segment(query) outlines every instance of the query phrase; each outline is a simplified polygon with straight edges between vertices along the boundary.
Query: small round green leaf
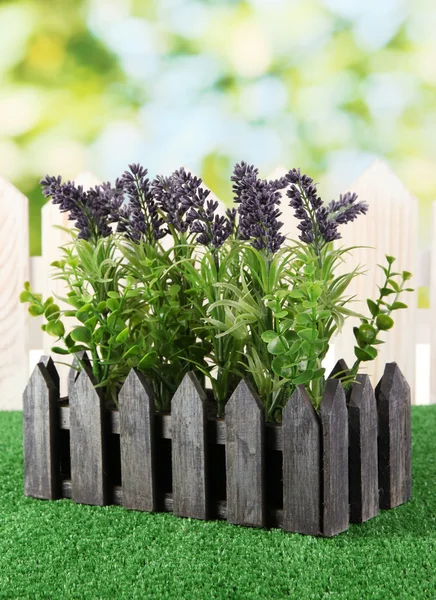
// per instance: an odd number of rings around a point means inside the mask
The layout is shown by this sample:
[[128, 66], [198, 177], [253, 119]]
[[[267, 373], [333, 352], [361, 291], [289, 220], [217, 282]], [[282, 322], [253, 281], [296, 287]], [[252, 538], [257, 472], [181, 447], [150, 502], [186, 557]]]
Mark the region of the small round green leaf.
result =
[[297, 332], [298, 336], [302, 339], [306, 341], [313, 342], [317, 339], [319, 334], [318, 333], [317, 329], [315, 329], [307, 328]]
[[273, 355], [280, 355], [285, 353], [287, 349], [288, 344], [287, 346], [286, 340], [282, 339], [278, 336], [275, 339], [268, 343], [268, 344], [267, 348], [269, 353]]
[[393, 319], [389, 316], [384, 314], [381, 314], [377, 316], [376, 321], [376, 326], [381, 330], [388, 330], [392, 328], [394, 324], [394, 323]]
[[33, 316], [38, 316], [43, 314], [44, 312], [44, 307], [36, 304], [30, 304], [30, 306], [28, 308], [28, 312]]
[[19, 299], [21, 303], [30, 302], [32, 301], [33, 297], [31, 293], [29, 291], [25, 290], [20, 293]]
[[64, 326], [62, 322], [58, 320], [54, 321], [49, 321], [46, 325], [46, 331], [48, 334], [53, 336], [59, 338], [63, 336], [65, 332], [65, 330]]
[[108, 307], [110, 311], [113, 312], [118, 309], [119, 305], [119, 303], [117, 299], [113, 298], [109, 298], [107, 301], [107, 309]]
[[358, 338], [367, 344], [371, 344], [376, 338], [377, 333], [375, 328], [369, 324], [364, 323], [359, 327], [358, 332]]
[[86, 327], [79, 326], [72, 330], [71, 335], [71, 337], [74, 341], [84, 343], [89, 343], [91, 340], [91, 334], [90, 330]]
[[276, 332], [272, 330], [268, 330], [264, 332], [261, 335], [262, 340], [267, 343], [274, 341], [278, 336], [277, 332]]
[[56, 304], [49, 304], [47, 308], [46, 306], [45, 313], [45, 317], [49, 320], [56, 320], [59, 318], [60, 314], [60, 307]]

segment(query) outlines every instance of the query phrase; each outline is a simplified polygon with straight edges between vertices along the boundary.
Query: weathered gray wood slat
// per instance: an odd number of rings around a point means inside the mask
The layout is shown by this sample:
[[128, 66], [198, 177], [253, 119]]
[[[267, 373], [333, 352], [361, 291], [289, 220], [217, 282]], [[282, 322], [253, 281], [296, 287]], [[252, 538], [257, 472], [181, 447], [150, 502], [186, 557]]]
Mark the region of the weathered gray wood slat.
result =
[[104, 505], [108, 503], [106, 455], [105, 449], [106, 445], [104, 426], [104, 402], [100, 390], [94, 387], [93, 382], [87, 370], [83, 370], [75, 382], [70, 393], [70, 435], [72, 498], [75, 502], [96, 505]]
[[59, 414], [58, 410], [59, 390], [59, 377], [51, 357], [42, 356], [34, 369], [23, 395], [23, 431], [24, 453], [24, 495], [44, 499], [56, 499], [61, 497], [60, 461], [59, 450]]
[[226, 471], [227, 493], [227, 520], [232, 523], [244, 525], [264, 527], [266, 515], [265, 506], [265, 484], [264, 475], [265, 471], [264, 442], [265, 424], [264, 409], [258, 396], [248, 381], [244, 379], [239, 384], [226, 406], [225, 410], [226, 432]]
[[377, 438], [378, 434], [377, 407], [374, 392], [368, 375], [358, 374], [352, 387], [348, 403], [349, 441], [350, 522], [359, 523], [369, 520], [379, 513], [378, 466]]
[[154, 419], [154, 402], [152, 390], [141, 373], [132, 369], [127, 378], [119, 394], [119, 416], [121, 467], [121, 473], [123, 492], [123, 503], [126, 508], [152, 512], [156, 509], [155, 468]]
[[323, 449], [323, 517], [322, 534], [328, 538], [348, 529], [349, 523], [349, 493], [348, 470], [348, 418], [345, 393], [340, 381], [333, 379], [327, 380], [320, 408], [320, 414], [322, 427]]
[[[266, 423], [265, 427], [266, 435], [265, 442], [268, 449], [280, 451], [283, 449], [282, 443], [282, 430], [280, 425], [270, 423]], [[226, 441], [226, 427], [224, 421], [218, 421], [211, 419], [208, 422], [208, 433], [210, 437], [210, 443], [215, 443], [218, 445], [225, 445]], [[155, 429], [158, 429], [160, 439], [171, 439], [172, 435], [171, 414], [155, 414]], [[111, 434], [120, 434], [119, 413], [117, 410], [110, 410], [109, 425]], [[60, 406], [60, 429], [69, 430], [70, 426], [69, 406]]]
[[68, 372], [67, 381], [67, 387], [68, 397], [70, 394], [73, 386], [79, 375], [80, 371], [78, 370], [80, 365], [80, 361], [87, 366], [90, 371], [91, 369], [91, 364], [88, 356], [86, 351], [80, 351], [75, 354], [72, 362], [71, 367]]
[[[336, 363], [328, 377], [329, 379], [334, 378], [336, 378], [340, 380], [342, 377], [346, 375], [349, 370], [347, 364], [344, 359], [339, 359]], [[338, 374], [340, 374], [339, 377], [334, 377]]]
[[181, 384], [173, 397], [171, 406], [172, 416], [172, 470], [174, 514], [181, 516], [202, 519], [208, 519], [208, 501], [206, 471], [207, 467], [207, 448], [206, 435], [207, 425], [205, 407], [206, 395], [194, 374], [190, 372], [185, 375]]
[[322, 458], [321, 449], [321, 424], [304, 387], [300, 385], [295, 391], [287, 403], [283, 411], [282, 421], [283, 437], [283, 528], [288, 531], [314, 535], [319, 535], [321, 531]]
[[411, 447], [410, 406], [411, 402], [410, 387], [401, 372], [397, 364], [393, 362], [387, 364], [382, 378], [376, 388], [379, 430], [378, 447], [379, 485], [380, 491], [380, 508], [392, 508], [409, 500], [411, 496]]
[[[283, 511], [280, 509], [272, 509], [268, 511], [268, 522], [274, 527], [282, 527], [283, 519]], [[214, 501], [214, 514], [216, 518], [226, 520], [227, 516], [227, 506], [226, 501]], [[112, 491], [112, 495], [114, 504], [120, 506], [124, 506], [123, 494], [123, 490], [121, 486], [113, 486]], [[171, 493], [164, 494], [163, 504], [160, 510], [164, 512], [173, 512], [173, 497]], [[71, 498], [71, 480], [62, 480], [62, 498]]]

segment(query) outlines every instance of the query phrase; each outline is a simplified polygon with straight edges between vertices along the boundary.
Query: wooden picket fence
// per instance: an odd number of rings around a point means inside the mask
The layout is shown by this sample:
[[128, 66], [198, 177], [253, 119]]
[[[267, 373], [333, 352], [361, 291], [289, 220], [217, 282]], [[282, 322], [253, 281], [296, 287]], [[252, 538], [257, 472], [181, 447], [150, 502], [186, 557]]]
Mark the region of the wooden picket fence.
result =
[[[68, 240], [68, 235], [52, 225], [71, 225], [57, 207], [48, 202], [42, 209], [42, 255], [29, 258], [28, 243], [28, 200], [8, 182], [0, 179], [0, 232], [3, 241], [0, 248], [0, 382], [0, 409], [21, 409], [21, 396], [29, 376], [29, 353], [49, 353], [52, 339], [40, 330], [41, 318], [30, 318], [24, 305], [17, 303], [24, 280], [30, 279], [35, 290], [47, 295], [54, 293], [63, 296], [62, 282], [49, 279], [50, 263], [59, 257], [58, 247]], [[399, 268], [410, 271], [415, 275], [410, 284], [417, 290], [420, 285], [430, 288], [430, 306], [436, 306], [436, 208], [433, 212], [433, 246], [425, 250], [418, 246], [417, 203], [398, 178], [383, 162], [377, 161], [364, 172], [352, 186], [344, 184], [343, 188], [357, 192], [360, 198], [368, 203], [370, 208], [367, 215], [341, 229], [343, 237], [338, 244], [349, 246], [360, 245], [374, 247], [355, 250], [342, 268], [349, 270], [359, 263], [366, 266], [367, 274], [352, 282], [349, 292], [359, 299], [352, 308], [366, 312], [365, 298], [378, 296], [377, 284], [381, 284], [383, 275], [377, 265], [384, 262], [384, 254], [396, 255]], [[404, 298], [410, 309], [396, 312], [395, 326], [386, 336], [387, 343], [378, 347], [379, 355], [375, 361], [364, 366], [374, 385], [380, 379], [386, 362], [397, 361], [411, 387], [413, 403], [436, 402], [436, 310], [417, 309], [417, 291]], [[353, 320], [349, 318], [341, 335], [333, 339], [334, 351], [330, 358], [332, 366], [341, 355], [351, 363], [353, 359], [354, 336], [352, 332]], [[292, 209], [284, 202], [282, 207], [284, 224], [283, 232], [295, 238], [298, 234]], [[99, 182], [92, 174], [85, 173], [75, 179], [85, 187]], [[431, 350], [431, 357], [425, 365], [417, 352], [425, 348]], [[281, 175], [287, 170], [280, 168], [269, 176]], [[417, 367], [421, 370], [417, 378], [415, 371]]]
[[[69, 398], [60, 398], [59, 375], [51, 358], [43, 356], [35, 368], [25, 391], [23, 404], [25, 495], [44, 499], [72, 498], [74, 502], [100, 506], [114, 504], [141, 511], [169, 511], [179, 516], [201, 519], [226, 519], [229, 523], [257, 527], [280, 527], [287, 531], [330, 537], [347, 530], [350, 522], [361, 523], [376, 516], [380, 508], [389, 509], [408, 501], [411, 496], [410, 388], [395, 362], [387, 364], [375, 392], [367, 375], [359, 375], [347, 398], [340, 380], [332, 378], [328, 380], [318, 416], [303, 386], [299, 386], [284, 408], [281, 424], [265, 423], [264, 410], [256, 392], [247, 380], [242, 380], [226, 405], [224, 420], [216, 417], [216, 405], [192, 372], [187, 374], [172, 399], [171, 414], [159, 414], [155, 410], [152, 391], [141, 374], [132, 369], [119, 395], [119, 409], [108, 406], [86, 369], [77, 376], [75, 371], [69, 376]], [[340, 360], [333, 373], [347, 366]]]

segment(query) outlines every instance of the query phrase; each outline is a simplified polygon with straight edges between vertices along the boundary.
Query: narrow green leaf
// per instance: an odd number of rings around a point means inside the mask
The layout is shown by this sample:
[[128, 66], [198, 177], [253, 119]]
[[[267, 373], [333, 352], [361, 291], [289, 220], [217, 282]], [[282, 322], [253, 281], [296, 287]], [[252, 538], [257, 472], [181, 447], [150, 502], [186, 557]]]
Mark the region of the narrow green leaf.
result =
[[307, 383], [311, 381], [313, 377], [314, 373], [312, 370], [307, 370], [301, 374], [291, 381], [295, 385], [299, 385]]
[[127, 327], [121, 331], [116, 337], [116, 342], [120, 343], [124, 343], [127, 339], [129, 334], [129, 328]]
[[397, 301], [390, 305], [389, 308], [391, 310], [404, 309], [409, 307], [405, 304], [405, 303]]
[[144, 369], [148, 369], [152, 368], [155, 364], [157, 356], [157, 353], [154, 351], [150, 351], [152, 352], [147, 353], [140, 361], [138, 364], [138, 369], [142, 370]]
[[371, 347], [364, 348], [356, 347], [355, 345], [354, 350], [355, 354], [358, 359], [362, 361], [369, 361], [374, 359], [377, 355], [377, 351], [375, 348]]
[[372, 316], [377, 316], [379, 312], [379, 309], [377, 303], [370, 299], [367, 299], [367, 304]]
[[64, 348], [56, 346], [55, 346], [51, 348], [51, 350], [52, 352], [57, 354], [66, 355], [70, 353], [70, 351]]

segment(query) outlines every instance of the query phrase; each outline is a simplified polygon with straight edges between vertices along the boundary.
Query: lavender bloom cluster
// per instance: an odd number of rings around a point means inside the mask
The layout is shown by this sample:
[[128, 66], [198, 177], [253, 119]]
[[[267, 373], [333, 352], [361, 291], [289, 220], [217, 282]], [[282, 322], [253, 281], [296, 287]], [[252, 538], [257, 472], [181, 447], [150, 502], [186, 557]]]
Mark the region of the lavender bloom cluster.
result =
[[58, 205], [61, 212], [69, 212], [69, 220], [75, 221], [75, 226], [79, 231], [78, 238], [85, 239], [109, 236], [112, 232], [110, 225], [114, 214], [120, 207], [122, 203], [122, 192], [117, 182], [114, 188], [107, 182], [85, 191], [81, 185], [77, 186], [74, 182], [69, 181], [63, 183], [61, 177], [47, 176], [40, 181], [45, 198], [51, 197], [54, 204]]
[[138, 241], [143, 239], [151, 243], [164, 237], [167, 232], [164, 219], [159, 214], [159, 207], [157, 202], [153, 195], [149, 179], [147, 177], [147, 170], [139, 164], [129, 164], [129, 170], [124, 172], [118, 181], [127, 201], [113, 214], [113, 221], [118, 223], [116, 231], [125, 233], [131, 240]]
[[316, 243], [318, 246], [341, 238], [338, 226], [355, 220], [359, 214], [366, 214], [369, 206], [363, 202], [356, 202], [357, 195], [349, 192], [340, 197], [339, 201], [332, 201], [325, 207], [318, 193], [312, 178], [300, 172], [300, 169], [291, 169], [285, 177], [290, 185], [286, 195], [290, 198], [289, 206], [295, 209], [294, 215], [300, 222], [297, 227], [301, 231], [300, 240], [309, 244]]
[[283, 223], [278, 220], [281, 215], [280, 210], [276, 206], [280, 204], [281, 198], [280, 189], [285, 188], [288, 184], [287, 178], [282, 178], [270, 181], [258, 179], [258, 169], [242, 161], [241, 164], [236, 164], [231, 178], [233, 182], [234, 201], [239, 205], [238, 210], [239, 220], [238, 237], [242, 240], [251, 240], [252, 246], [259, 250], [267, 250], [268, 253], [273, 254], [279, 250], [286, 238], [279, 233]]
[[188, 172], [187, 173], [183, 167], [176, 171], [168, 178], [157, 178], [153, 183], [153, 190], [162, 210], [166, 215], [167, 223], [171, 224], [177, 231], [184, 233], [188, 231], [196, 234], [196, 241], [202, 245], [219, 248], [233, 232], [235, 223], [235, 211], [228, 210], [225, 216], [217, 214], [218, 202], [209, 199], [210, 191], [202, 187], [202, 180]]

